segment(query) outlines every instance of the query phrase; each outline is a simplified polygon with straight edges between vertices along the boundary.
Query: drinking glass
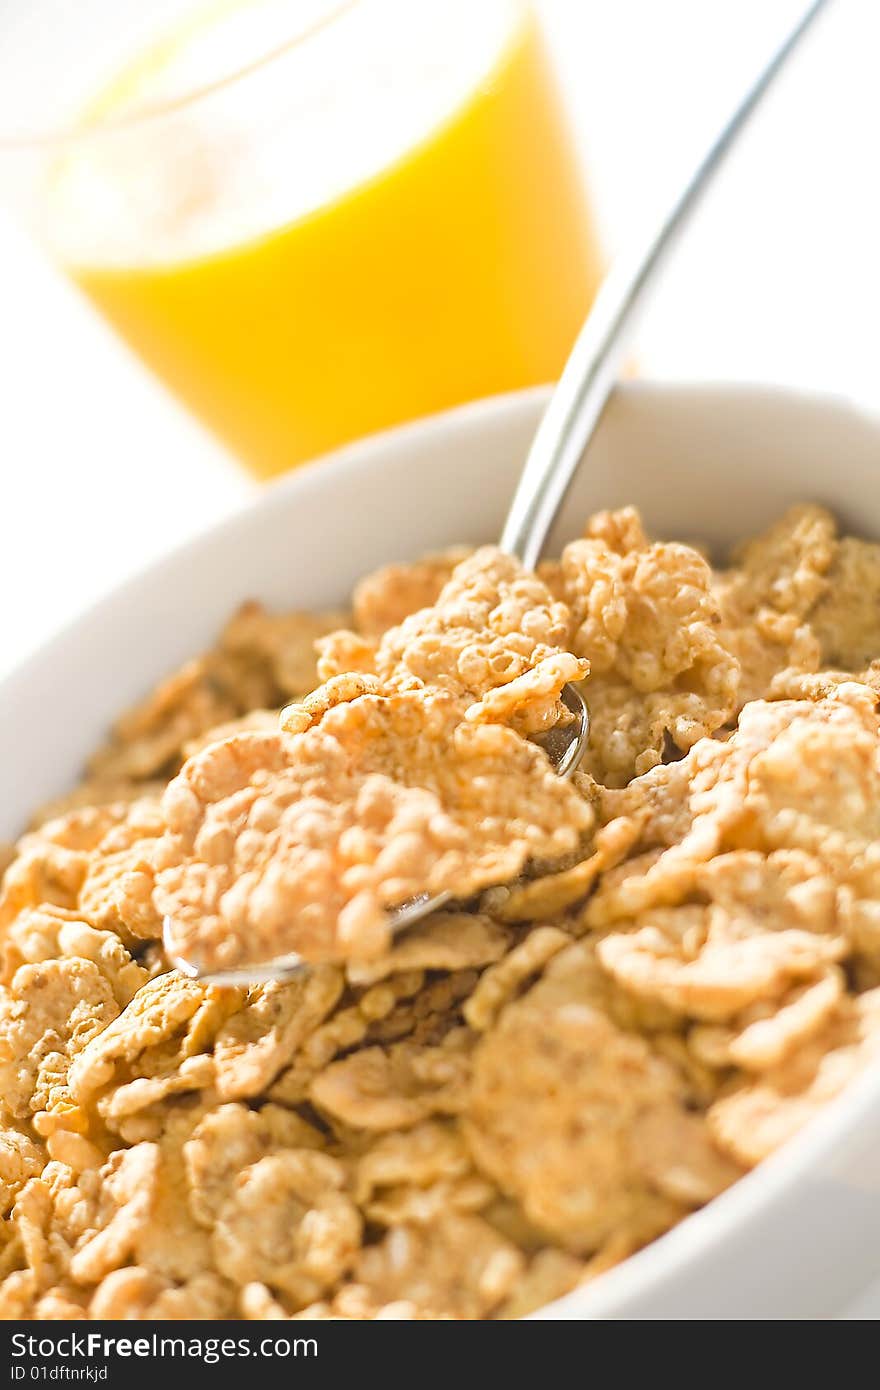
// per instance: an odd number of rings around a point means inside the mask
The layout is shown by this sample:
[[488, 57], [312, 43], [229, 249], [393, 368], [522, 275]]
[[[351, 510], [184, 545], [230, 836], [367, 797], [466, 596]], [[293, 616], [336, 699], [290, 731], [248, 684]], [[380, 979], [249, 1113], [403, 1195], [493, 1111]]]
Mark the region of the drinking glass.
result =
[[557, 375], [598, 285], [600, 260], [592, 219], [538, 24], [529, 6], [514, 0], [219, 0], [198, 7], [164, 0], [18, 0], [0, 6], [0, 187], [55, 259], [134, 350], [260, 477], [275, 474], [354, 437], [479, 396], [550, 380]]

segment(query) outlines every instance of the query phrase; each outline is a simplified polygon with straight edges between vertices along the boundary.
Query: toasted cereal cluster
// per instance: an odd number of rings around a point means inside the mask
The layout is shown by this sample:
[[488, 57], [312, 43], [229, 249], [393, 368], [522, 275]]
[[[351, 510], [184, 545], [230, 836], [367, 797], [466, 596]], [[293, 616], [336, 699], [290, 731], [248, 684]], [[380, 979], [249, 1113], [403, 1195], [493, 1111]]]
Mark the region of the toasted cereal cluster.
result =
[[[249, 604], [231, 621], [215, 649], [191, 662], [118, 723], [76, 792], [44, 810], [7, 855], [0, 902], [0, 1302], [5, 1319], [508, 1319], [525, 1315], [595, 1277], [708, 1201], [791, 1137], [880, 1052], [880, 547], [844, 537], [821, 507], [796, 507], [717, 571], [688, 545], [650, 542], [632, 509], [592, 517], [583, 536], [534, 576], [491, 547], [387, 567], [357, 586], [351, 614], [271, 616]], [[313, 966], [288, 984], [212, 987], [168, 968], [161, 941], [167, 913], [186, 952], [215, 967], [297, 948]], [[566, 716], [560, 690], [586, 671], [593, 732], [586, 768], [567, 784], [552, 773], [540, 737]], [[386, 910], [416, 893], [451, 889], [453, 903], [391, 940]]]
[[163, 803], [168, 831], [156, 855], [155, 904], [175, 923], [175, 951], [213, 971], [266, 959], [292, 948], [314, 961], [382, 956], [390, 946], [387, 908], [423, 893], [449, 892], [467, 900], [485, 886], [515, 878], [529, 859], [558, 859], [575, 850], [594, 822], [588, 804], [553, 771], [541, 750], [505, 726], [462, 723], [458, 703], [445, 692], [410, 691], [385, 697], [369, 693], [331, 708], [319, 722], [300, 734], [250, 734], [227, 739], [190, 760], [169, 788]]

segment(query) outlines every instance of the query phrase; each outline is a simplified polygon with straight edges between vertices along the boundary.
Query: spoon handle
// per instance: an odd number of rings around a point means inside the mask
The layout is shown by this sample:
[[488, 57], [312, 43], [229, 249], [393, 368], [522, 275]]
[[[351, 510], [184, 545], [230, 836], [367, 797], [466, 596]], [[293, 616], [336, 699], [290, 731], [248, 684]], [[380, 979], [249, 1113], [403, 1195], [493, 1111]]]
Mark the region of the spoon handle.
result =
[[714, 140], [647, 243], [614, 264], [601, 287], [539, 425], [520, 478], [501, 536], [500, 547], [532, 569], [537, 564], [547, 535], [616, 380], [618, 365], [638, 310], [672, 243], [751, 114], [828, 0], [815, 0], [807, 5]]

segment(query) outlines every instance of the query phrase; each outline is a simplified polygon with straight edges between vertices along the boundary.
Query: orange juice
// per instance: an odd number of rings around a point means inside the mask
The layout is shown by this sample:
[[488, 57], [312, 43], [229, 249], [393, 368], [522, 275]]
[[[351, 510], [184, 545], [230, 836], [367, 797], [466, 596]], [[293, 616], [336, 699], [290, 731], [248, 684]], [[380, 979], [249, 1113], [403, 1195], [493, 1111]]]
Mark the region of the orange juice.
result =
[[[237, 137], [229, 122], [191, 124], [170, 144], [179, 109], [143, 119], [141, 154], [75, 151], [55, 177], [61, 253], [77, 282], [138, 352], [257, 474], [267, 476], [365, 433], [475, 397], [553, 379], [558, 374], [596, 289], [600, 268], [596, 244], [539, 34], [529, 10], [508, 0], [407, 4], [363, 0], [329, 21], [323, 34], [356, 22], [373, 26], [347, 42], [301, 70], [313, 85], [322, 65], [333, 76], [321, 99], [305, 94], [299, 137], [314, 144], [307, 161], [292, 134], [278, 137], [270, 103], [265, 128]], [[142, 61], [112, 88], [123, 111], [135, 86], [142, 100], [164, 64]], [[371, 41], [377, 65], [388, 62], [385, 82], [370, 77]], [[259, 162], [267, 127], [276, 136], [272, 158]], [[119, 143], [137, 129], [123, 121], [113, 137]], [[184, 46], [197, 44], [202, 30], [189, 28]], [[386, 89], [396, 81], [403, 89], [391, 103]], [[139, 200], [130, 196], [136, 170]]]

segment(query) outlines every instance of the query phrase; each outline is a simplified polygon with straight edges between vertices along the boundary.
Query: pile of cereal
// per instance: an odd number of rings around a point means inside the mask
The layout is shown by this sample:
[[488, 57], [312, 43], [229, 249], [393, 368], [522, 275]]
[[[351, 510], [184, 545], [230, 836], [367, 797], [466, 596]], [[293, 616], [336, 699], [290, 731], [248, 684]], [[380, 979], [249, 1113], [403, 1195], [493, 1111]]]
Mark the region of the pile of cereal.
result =
[[[214, 649], [175, 674], [119, 722], [77, 791], [46, 809], [8, 857], [0, 901], [3, 959], [0, 1011], [2, 1315], [7, 1318], [517, 1318], [592, 1279], [708, 1201], [789, 1138], [880, 1051], [880, 661], [880, 547], [843, 537], [821, 507], [801, 505], [741, 549], [722, 572], [685, 544], [649, 542], [633, 510], [601, 515], [536, 578], [492, 548], [387, 567], [358, 586], [350, 613], [270, 615], [250, 604], [234, 617]], [[160, 941], [167, 913], [189, 952], [220, 966], [294, 947], [315, 963], [292, 983], [221, 989], [170, 971]], [[586, 674], [592, 745], [572, 784], [554, 777], [539, 743], [565, 715], [561, 688]], [[387, 907], [442, 885], [456, 901], [392, 941]]]

